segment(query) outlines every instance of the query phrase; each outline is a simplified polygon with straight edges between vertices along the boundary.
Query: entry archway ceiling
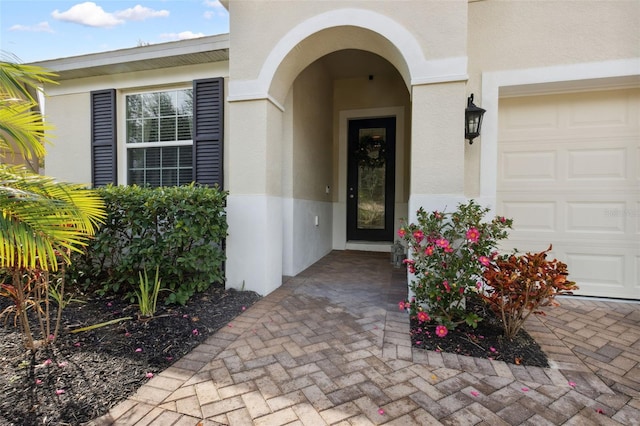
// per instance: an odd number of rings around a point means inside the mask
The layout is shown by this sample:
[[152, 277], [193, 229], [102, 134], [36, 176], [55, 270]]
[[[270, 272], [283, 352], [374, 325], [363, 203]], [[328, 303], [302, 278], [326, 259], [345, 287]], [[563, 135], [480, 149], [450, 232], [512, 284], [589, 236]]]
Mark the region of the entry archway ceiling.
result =
[[[299, 73], [316, 60], [334, 52], [344, 51], [340, 55], [345, 55], [350, 51], [357, 50], [374, 53], [392, 64], [399, 73], [409, 91], [411, 79], [408, 66], [398, 49], [387, 39], [370, 30], [349, 26], [342, 26], [322, 30], [308, 37], [296, 45], [288, 54], [279, 66], [270, 87], [269, 93], [274, 99], [283, 102], [290, 87]], [[347, 72], [348, 67], [335, 66], [330, 68], [332, 72]], [[344, 68], [339, 71], [338, 68]]]

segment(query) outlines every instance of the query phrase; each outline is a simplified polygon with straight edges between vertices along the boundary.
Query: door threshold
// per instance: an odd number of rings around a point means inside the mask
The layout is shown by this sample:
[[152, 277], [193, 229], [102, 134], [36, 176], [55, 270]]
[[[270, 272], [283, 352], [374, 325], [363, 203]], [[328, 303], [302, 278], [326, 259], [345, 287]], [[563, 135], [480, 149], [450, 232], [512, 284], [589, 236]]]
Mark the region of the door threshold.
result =
[[347, 241], [345, 248], [347, 250], [367, 251], [376, 252], [385, 252], [389, 253], [393, 243], [386, 241]]

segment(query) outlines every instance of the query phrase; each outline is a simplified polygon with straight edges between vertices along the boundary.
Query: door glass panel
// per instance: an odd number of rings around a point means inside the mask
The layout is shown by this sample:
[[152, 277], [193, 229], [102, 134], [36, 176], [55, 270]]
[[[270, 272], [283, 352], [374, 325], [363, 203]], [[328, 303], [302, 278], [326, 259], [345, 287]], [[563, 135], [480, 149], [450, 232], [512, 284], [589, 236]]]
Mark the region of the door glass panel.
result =
[[385, 159], [386, 139], [386, 128], [365, 128], [359, 130], [359, 141], [357, 153], [358, 159], [358, 186], [357, 209], [357, 229], [385, 229], [385, 187], [386, 163]]

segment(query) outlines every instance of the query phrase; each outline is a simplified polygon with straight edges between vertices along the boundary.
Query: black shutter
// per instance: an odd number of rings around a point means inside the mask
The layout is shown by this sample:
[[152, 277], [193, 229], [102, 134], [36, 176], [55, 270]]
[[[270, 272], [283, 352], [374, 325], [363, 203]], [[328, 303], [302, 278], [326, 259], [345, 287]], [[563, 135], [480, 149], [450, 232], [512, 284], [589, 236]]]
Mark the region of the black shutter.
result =
[[223, 93], [224, 85], [224, 78], [213, 78], [215, 79], [194, 80], [193, 85], [194, 106], [193, 117], [194, 122], [193, 129], [193, 156], [194, 180], [199, 183], [213, 186], [217, 184], [223, 188], [223, 121], [224, 99]]
[[91, 150], [92, 172], [92, 183], [94, 187], [103, 186], [110, 184], [117, 184], [116, 115], [116, 94], [114, 88], [109, 90], [95, 91], [91, 92]]

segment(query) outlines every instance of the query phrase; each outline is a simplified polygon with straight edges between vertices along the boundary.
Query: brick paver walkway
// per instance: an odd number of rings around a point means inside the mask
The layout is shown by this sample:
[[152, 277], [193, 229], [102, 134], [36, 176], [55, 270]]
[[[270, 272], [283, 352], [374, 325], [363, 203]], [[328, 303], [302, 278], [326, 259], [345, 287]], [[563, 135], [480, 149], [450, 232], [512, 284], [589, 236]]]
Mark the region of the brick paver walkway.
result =
[[548, 310], [547, 317], [530, 319], [526, 327], [548, 354], [553, 368], [523, 367], [502, 362], [412, 349], [408, 337], [408, 316], [397, 310], [397, 302], [406, 296], [405, 272], [391, 267], [385, 254], [353, 252], [334, 252], [254, 305], [222, 330], [140, 388], [138, 392], [91, 425], [373, 425], [439, 425], [640, 425], [640, 304], [595, 301], [563, 298], [561, 307]]

